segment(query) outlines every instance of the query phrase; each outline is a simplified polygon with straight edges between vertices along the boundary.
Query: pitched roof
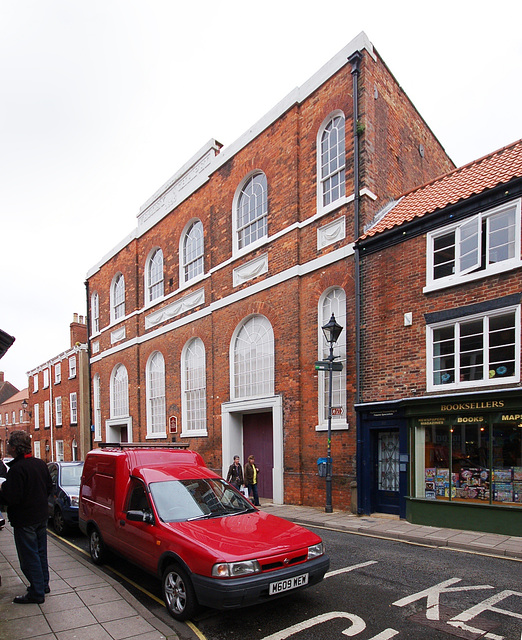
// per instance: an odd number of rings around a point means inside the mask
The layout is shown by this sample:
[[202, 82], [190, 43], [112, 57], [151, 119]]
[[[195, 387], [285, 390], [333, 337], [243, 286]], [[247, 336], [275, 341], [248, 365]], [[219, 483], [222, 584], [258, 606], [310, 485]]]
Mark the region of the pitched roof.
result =
[[434, 180], [403, 195], [361, 238], [364, 239], [446, 207], [507, 182], [517, 177], [522, 177], [522, 140], [518, 140], [512, 144], [439, 177]]

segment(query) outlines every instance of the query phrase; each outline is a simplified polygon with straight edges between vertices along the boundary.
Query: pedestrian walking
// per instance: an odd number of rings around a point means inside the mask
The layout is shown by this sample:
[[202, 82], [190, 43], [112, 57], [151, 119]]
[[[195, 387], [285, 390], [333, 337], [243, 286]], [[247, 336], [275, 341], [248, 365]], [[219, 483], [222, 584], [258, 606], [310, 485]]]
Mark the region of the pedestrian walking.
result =
[[233, 457], [233, 461], [228, 470], [226, 480], [239, 490], [244, 483], [243, 472], [242, 466], [240, 463], [240, 459], [238, 455]]
[[49, 573], [47, 555], [47, 530], [48, 512], [47, 499], [52, 489], [52, 480], [45, 461], [32, 456], [31, 436], [24, 431], [12, 431], [7, 444], [7, 453], [15, 459], [8, 463], [9, 469], [6, 479], [0, 487], [0, 503], [7, 504], [7, 516], [13, 528], [16, 548], [21, 569], [29, 583], [26, 594], [14, 597], [13, 603], [20, 604], [35, 603], [42, 604], [45, 600], [45, 593], [49, 592]]
[[255, 506], [260, 506], [258, 494], [257, 479], [258, 479], [259, 469], [255, 463], [255, 458], [253, 454], [248, 457], [248, 461], [245, 467], [245, 484], [247, 485], [250, 499], [252, 500]]

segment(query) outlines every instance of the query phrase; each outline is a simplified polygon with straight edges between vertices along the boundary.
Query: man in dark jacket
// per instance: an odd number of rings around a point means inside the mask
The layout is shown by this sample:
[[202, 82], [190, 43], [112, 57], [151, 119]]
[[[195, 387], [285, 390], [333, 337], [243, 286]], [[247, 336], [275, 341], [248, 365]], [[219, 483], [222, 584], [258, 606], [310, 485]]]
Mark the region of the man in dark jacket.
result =
[[35, 603], [42, 604], [45, 600], [45, 593], [49, 593], [49, 575], [47, 555], [47, 528], [48, 513], [47, 498], [52, 489], [52, 481], [47, 466], [43, 460], [32, 457], [31, 436], [24, 431], [12, 431], [7, 444], [7, 453], [15, 458], [8, 463], [9, 469], [7, 478], [0, 488], [0, 503], [7, 504], [7, 514], [14, 531], [14, 538], [21, 569], [29, 582], [26, 594], [15, 597], [13, 602], [18, 604]]

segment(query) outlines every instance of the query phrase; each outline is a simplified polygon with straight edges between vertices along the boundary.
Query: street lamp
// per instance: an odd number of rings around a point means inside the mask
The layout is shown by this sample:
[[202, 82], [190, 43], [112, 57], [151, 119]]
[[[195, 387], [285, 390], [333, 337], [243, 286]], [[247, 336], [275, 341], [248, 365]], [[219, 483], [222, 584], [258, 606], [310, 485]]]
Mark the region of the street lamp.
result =
[[333, 363], [340, 356], [333, 356], [334, 345], [337, 341], [343, 329], [343, 327], [336, 322], [333, 312], [329, 322], [322, 327], [323, 334], [326, 340], [329, 344], [330, 351], [326, 360], [328, 363], [329, 381], [328, 398], [328, 422], [326, 476], [326, 500], [325, 513], [332, 513], [332, 469], [331, 446], [331, 431], [332, 409], [332, 382], [334, 370], [342, 370], [342, 363]]

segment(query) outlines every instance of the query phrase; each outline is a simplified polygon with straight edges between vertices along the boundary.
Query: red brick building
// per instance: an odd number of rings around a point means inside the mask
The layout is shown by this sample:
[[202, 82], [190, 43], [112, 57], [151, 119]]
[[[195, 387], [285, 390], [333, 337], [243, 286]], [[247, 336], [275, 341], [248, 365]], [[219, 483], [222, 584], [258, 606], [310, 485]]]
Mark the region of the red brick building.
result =
[[234, 143], [224, 148], [212, 139], [141, 207], [137, 228], [90, 270], [87, 277], [94, 434], [94, 441], [184, 441], [202, 454], [209, 466], [224, 473], [237, 452], [243, 461], [253, 452], [260, 469], [259, 494], [279, 502], [323, 504], [325, 479], [318, 477], [317, 461], [327, 450], [327, 381], [323, 372], [315, 372], [314, 363], [329, 353], [320, 329], [333, 315], [344, 328], [335, 350], [344, 368], [334, 374], [332, 389], [332, 442], [334, 503], [337, 509], [351, 506], [350, 484], [356, 477], [356, 432], [355, 427], [357, 282], [353, 243], [382, 207], [397, 195], [452, 169], [454, 165], [367, 38], [362, 33], [302, 86], [291, 93]]
[[[0, 404], [0, 458], [7, 457], [6, 443], [9, 437], [9, 433], [14, 430], [29, 430], [30, 424], [29, 414], [27, 407], [28, 390], [27, 388], [20, 391], [16, 391], [6, 400]], [[3, 382], [4, 373], [0, 371], [0, 381]], [[12, 391], [16, 388], [8, 383]]]
[[33, 440], [33, 454], [47, 461], [63, 461], [82, 460], [91, 447], [90, 408], [87, 336], [87, 326], [82, 315], [74, 314], [73, 321], [70, 325], [70, 347], [64, 351], [29, 371], [28, 405], [27, 410], [30, 420], [30, 430]]
[[357, 404], [359, 441], [359, 505], [361, 512], [390, 511], [406, 515], [410, 521], [519, 535], [522, 524], [522, 441], [521, 348], [522, 256], [521, 252], [522, 140], [445, 175], [395, 200], [368, 228], [357, 246], [361, 256], [362, 300], [360, 397]]

